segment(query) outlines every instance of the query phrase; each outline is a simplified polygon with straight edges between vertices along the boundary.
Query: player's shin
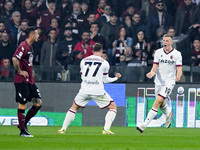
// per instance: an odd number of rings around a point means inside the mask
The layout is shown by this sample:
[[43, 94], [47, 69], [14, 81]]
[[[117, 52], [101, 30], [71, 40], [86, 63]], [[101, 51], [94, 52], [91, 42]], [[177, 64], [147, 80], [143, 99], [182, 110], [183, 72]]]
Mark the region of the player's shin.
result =
[[25, 125], [28, 123], [31, 118], [35, 116], [42, 106], [35, 106], [33, 105], [29, 110], [27, 113], [25, 120]]
[[169, 116], [170, 111], [168, 106], [167, 105], [166, 103], [163, 107], [160, 107], [160, 109], [163, 113], [164, 114], [167, 116]]
[[152, 108], [149, 112], [145, 121], [143, 125], [146, 129], [147, 126], [153, 119], [157, 114], [158, 110], [154, 108]]
[[111, 124], [112, 126], [112, 123], [114, 120], [116, 116], [117, 110], [113, 109], [109, 109], [105, 117], [105, 121], [104, 130], [110, 130]]
[[70, 108], [67, 113], [65, 119], [63, 123], [62, 129], [60, 130], [66, 131], [67, 128], [71, 123], [74, 119], [75, 117], [76, 111], [71, 108]]
[[25, 113], [24, 115], [25, 111], [26, 110], [20, 109], [18, 109], [17, 117], [18, 116], [19, 127], [21, 131], [25, 130], [25, 123], [24, 125], [25, 121]]

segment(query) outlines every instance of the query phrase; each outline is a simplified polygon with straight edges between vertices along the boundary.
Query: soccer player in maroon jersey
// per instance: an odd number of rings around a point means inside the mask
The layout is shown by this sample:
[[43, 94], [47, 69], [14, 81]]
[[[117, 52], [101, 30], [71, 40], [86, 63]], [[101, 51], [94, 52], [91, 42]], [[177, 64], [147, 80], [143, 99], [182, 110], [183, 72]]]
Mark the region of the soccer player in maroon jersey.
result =
[[[35, 116], [39, 109], [41, 108], [42, 104], [41, 96], [39, 91], [37, 87], [34, 82], [33, 76], [32, 75], [33, 49], [32, 45], [33, 43], [38, 41], [39, 35], [37, 30], [33, 28], [28, 28], [26, 32], [26, 40], [22, 42], [21, 43], [18, 47], [13, 56], [12, 61], [13, 59], [13, 64], [16, 70], [14, 81], [16, 92], [16, 101], [18, 104], [18, 114], [17, 112], [19, 125], [18, 126], [21, 132], [20, 131], [20, 136], [25, 137], [32, 137], [34, 136], [30, 134], [27, 129], [27, 124], [30, 119]], [[29, 110], [25, 117], [25, 110], [27, 106], [27, 102], [29, 102], [32, 101], [33, 105]]]

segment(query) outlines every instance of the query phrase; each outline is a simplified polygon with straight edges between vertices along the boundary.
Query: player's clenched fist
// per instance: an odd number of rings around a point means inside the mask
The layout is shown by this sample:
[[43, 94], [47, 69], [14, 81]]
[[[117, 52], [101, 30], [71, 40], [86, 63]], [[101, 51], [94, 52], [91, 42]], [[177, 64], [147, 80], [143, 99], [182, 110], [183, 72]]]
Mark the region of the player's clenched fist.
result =
[[116, 73], [115, 75], [117, 78], [118, 80], [121, 76], [121, 74], [120, 73]]
[[156, 74], [152, 72], [150, 72], [145, 75], [150, 79]]

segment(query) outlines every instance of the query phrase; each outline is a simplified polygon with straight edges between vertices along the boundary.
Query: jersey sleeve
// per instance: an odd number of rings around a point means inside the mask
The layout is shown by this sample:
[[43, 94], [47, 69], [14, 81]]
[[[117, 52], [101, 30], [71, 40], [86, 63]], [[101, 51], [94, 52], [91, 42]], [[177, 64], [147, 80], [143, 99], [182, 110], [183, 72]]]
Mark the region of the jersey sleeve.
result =
[[19, 59], [21, 59], [26, 53], [26, 52], [25, 48], [21, 45], [19, 45], [13, 56]]
[[158, 51], [158, 50], [155, 52], [153, 64], [157, 64], [158, 65], [159, 64]]
[[180, 52], [178, 52], [177, 57], [176, 63], [176, 67], [182, 66], [182, 56]]
[[82, 76], [84, 64], [84, 59], [82, 59], [80, 65], [80, 70], [81, 68], [80, 72]]

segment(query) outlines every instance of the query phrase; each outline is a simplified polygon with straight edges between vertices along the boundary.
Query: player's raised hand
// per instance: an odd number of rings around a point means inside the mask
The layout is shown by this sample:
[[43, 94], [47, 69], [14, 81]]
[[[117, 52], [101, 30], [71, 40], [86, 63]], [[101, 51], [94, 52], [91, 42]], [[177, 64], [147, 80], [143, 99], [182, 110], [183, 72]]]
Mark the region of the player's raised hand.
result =
[[120, 73], [116, 73], [115, 76], [115, 78], [116, 76], [118, 80], [121, 76], [121, 74]]
[[27, 71], [21, 71], [18, 73], [22, 76], [24, 76], [24, 78], [30, 77], [29, 76], [29, 75]]

